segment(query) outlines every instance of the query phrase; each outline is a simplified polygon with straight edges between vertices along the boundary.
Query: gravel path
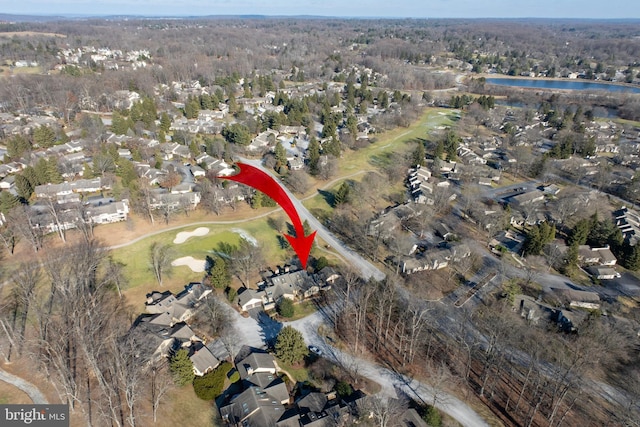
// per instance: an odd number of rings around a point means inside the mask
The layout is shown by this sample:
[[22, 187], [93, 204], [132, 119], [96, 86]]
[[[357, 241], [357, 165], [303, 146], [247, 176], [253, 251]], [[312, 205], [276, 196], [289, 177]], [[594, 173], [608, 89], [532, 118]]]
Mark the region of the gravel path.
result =
[[34, 404], [45, 404], [49, 403], [47, 400], [37, 387], [21, 378], [0, 369], [0, 380], [10, 384], [16, 387], [26, 393], [30, 398]]

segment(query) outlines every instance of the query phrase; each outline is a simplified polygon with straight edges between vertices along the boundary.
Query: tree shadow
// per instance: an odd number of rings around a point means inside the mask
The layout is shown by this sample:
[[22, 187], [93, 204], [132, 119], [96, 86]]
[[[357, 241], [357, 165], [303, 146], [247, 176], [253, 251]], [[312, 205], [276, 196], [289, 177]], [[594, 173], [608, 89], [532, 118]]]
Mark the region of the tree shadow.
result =
[[323, 197], [326, 203], [330, 206], [335, 207], [335, 197], [333, 193], [333, 192], [328, 191], [320, 189], [318, 189], [318, 193]]
[[260, 333], [263, 338], [263, 341], [270, 347], [274, 347], [277, 337], [283, 326], [282, 323], [272, 318], [266, 313], [262, 310], [258, 315], [257, 322], [260, 327]]

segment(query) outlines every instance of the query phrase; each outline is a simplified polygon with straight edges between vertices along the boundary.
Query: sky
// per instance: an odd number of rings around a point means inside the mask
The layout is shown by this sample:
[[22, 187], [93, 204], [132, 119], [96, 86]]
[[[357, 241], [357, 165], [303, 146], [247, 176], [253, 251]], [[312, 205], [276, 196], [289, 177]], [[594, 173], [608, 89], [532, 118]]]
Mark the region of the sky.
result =
[[0, 13], [38, 15], [93, 15], [195, 16], [212, 15], [308, 15], [342, 17], [375, 17], [392, 18], [401, 17], [424, 18], [576, 18], [599, 19], [640, 19], [640, 1], [636, 0], [17, 0], [0, 0]]

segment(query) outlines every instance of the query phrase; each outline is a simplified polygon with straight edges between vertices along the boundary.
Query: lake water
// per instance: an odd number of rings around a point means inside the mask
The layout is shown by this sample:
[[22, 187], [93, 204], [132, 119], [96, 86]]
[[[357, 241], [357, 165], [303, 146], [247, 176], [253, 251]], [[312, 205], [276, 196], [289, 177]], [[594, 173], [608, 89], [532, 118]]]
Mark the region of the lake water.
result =
[[527, 79], [493, 78], [487, 78], [486, 83], [504, 86], [543, 89], [574, 90], [583, 90], [600, 91], [619, 92], [636, 93], [640, 94], [640, 87], [634, 87], [611, 84], [586, 81], [566, 80]]

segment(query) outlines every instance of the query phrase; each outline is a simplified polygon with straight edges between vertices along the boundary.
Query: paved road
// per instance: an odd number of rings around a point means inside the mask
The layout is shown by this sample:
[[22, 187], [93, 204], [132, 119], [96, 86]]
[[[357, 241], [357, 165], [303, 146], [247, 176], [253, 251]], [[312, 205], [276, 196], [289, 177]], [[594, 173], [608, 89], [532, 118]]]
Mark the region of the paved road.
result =
[[406, 393], [429, 404], [433, 403], [434, 391], [437, 396], [436, 407], [449, 415], [465, 427], [483, 427], [488, 425], [473, 409], [454, 396], [434, 390], [428, 385], [401, 375], [364, 359], [357, 358], [341, 351], [330, 345], [318, 333], [318, 328], [323, 322], [322, 313], [318, 312], [299, 320], [292, 322], [280, 323], [270, 319], [266, 315], [249, 317], [245, 318], [233, 309], [233, 317], [240, 343], [258, 348], [266, 348], [265, 342], [273, 341], [280, 330], [284, 325], [290, 325], [302, 333], [308, 345], [314, 345], [322, 350], [324, 357], [348, 369], [355, 370], [361, 375], [381, 385], [381, 395], [387, 397], [397, 397], [397, 391], [401, 390]]
[[361, 375], [370, 379], [381, 385], [381, 394], [386, 397], [397, 397], [397, 392], [401, 391], [426, 403], [432, 404], [436, 395], [436, 407], [452, 417], [463, 426], [476, 427], [489, 426], [486, 422], [471, 408], [453, 395], [437, 390], [426, 384], [397, 373], [364, 359], [354, 357], [339, 350], [329, 344], [323, 337], [318, 334], [318, 328], [323, 322], [322, 315], [319, 311], [298, 321], [284, 323], [301, 331], [307, 344], [316, 346], [322, 351], [323, 356], [340, 365], [344, 366], [348, 369], [355, 370]]
[[[282, 186], [292, 201], [298, 213], [303, 221], [307, 220], [312, 229], [317, 230], [317, 235], [321, 238], [345, 259], [347, 263], [359, 271], [363, 277], [368, 279], [372, 277], [378, 280], [384, 279], [385, 275], [382, 271], [366, 260], [361, 256], [346, 246], [318, 220], [308, 211], [301, 201], [294, 196], [286, 186]], [[258, 168], [273, 177], [270, 171], [262, 166], [261, 161], [241, 158], [242, 162]]]
[[24, 380], [1, 369], [0, 370], [0, 380], [10, 384], [18, 388], [27, 394], [33, 402], [35, 404], [45, 404], [49, 403], [47, 400], [37, 387], [30, 383]]

